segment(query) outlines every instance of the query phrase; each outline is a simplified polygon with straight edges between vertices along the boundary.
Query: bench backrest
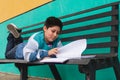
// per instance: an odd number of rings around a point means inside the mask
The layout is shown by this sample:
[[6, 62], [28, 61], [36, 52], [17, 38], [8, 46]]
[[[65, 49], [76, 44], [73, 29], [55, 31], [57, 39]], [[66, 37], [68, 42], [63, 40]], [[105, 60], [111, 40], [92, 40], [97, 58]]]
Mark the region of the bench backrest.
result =
[[[59, 17], [62, 21], [64, 25], [62, 33], [60, 36], [63, 43], [64, 44], [66, 44], [70, 42], [75, 40], [80, 39], [86, 38], [88, 43], [87, 48], [84, 53], [85, 54], [106, 54], [111, 53], [109, 54], [114, 54], [118, 53], [118, 42], [119, 24], [120, 23], [118, 17], [120, 13], [119, 12], [119, 2], [114, 3], [101, 6], [86, 10], [82, 11], [67, 15]], [[41, 31], [44, 23], [44, 21], [42, 22], [28, 26], [26, 26], [22, 28], [23, 30], [22, 36], [24, 37], [24, 40], [27, 40], [32, 34], [36, 32]]]

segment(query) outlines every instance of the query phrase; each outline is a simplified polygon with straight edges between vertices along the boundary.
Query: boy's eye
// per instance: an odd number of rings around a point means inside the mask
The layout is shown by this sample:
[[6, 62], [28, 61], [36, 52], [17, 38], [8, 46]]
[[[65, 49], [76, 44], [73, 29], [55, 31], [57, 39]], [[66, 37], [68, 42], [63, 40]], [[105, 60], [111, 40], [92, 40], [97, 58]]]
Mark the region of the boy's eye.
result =
[[60, 33], [58, 32], [57, 32], [54, 30], [52, 30], [52, 33], [56, 33], [55, 32], [58, 34]]
[[56, 31], [52, 30], [53, 33]]

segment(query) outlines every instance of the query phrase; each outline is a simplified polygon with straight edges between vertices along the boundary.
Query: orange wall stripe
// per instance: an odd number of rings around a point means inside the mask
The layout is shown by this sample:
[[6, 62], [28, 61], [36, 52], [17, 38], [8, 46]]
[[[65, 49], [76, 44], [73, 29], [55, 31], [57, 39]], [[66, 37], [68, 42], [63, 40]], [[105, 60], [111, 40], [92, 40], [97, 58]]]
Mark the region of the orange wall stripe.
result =
[[23, 13], [37, 7], [49, 2], [53, 1], [51, 0], [0, 0], [0, 23], [5, 21], [13, 17]]

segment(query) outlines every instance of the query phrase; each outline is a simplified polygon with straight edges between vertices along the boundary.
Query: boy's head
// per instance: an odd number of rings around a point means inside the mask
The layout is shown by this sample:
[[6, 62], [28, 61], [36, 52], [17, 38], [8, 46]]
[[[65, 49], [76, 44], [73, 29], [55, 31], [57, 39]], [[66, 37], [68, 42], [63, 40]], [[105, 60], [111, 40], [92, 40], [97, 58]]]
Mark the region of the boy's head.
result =
[[61, 21], [61, 20], [55, 17], [51, 16], [52, 17], [48, 17], [45, 22], [44, 26], [48, 27], [47, 28], [55, 26], [58, 26], [60, 29], [61, 32], [62, 30], [63, 25]]
[[45, 39], [47, 43], [52, 42], [57, 38], [59, 34], [62, 30], [62, 28], [63, 24], [62, 24], [61, 20], [55, 17], [48, 17], [46, 20], [43, 28], [44, 32], [45, 36], [44, 34], [45, 38]]

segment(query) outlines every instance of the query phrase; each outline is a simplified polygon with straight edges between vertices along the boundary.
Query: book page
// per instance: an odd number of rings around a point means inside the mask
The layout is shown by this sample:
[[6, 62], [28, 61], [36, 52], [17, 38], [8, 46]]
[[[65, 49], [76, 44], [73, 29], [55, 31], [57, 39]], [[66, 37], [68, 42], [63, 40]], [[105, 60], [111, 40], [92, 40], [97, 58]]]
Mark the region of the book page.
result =
[[58, 49], [58, 53], [56, 54], [57, 58], [81, 58], [82, 51], [83, 52], [86, 48], [87, 44], [86, 39], [81, 39], [74, 41]]
[[61, 47], [61, 48], [58, 49], [58, 53], [56, 55], [57, 58], [46, 58], [40, 61], [42, 63], [62, 63], [68, 60], [69, 59], [78, 58], [76, 59], [81, 59], [81, 55], [82, 53], [86, 48], [87, 44], [86, 39], [79, 39], [81, 40], [77, 40], [70, 43], [66, 45]]
[[46, 58], [48, 59], [44, 59], [39, 62], [43, 63], [62, 63], [68, 60], [68, 58]]

